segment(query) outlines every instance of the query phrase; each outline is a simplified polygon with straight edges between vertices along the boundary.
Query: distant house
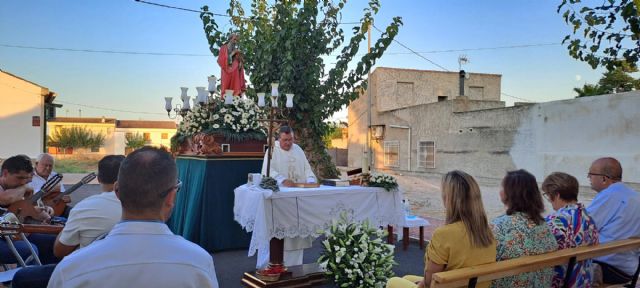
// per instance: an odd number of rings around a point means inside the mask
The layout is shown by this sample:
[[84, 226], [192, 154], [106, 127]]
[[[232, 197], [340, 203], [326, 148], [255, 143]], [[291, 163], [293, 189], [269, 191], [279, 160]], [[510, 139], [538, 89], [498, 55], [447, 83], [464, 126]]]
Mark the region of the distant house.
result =
[[374, 169], [414, 174], [430, 174], [441, 175], [455, 169], [466, 171], [475, 177], [501, 179], [508, 170], [527, 169], [541, 181], [551, 172], [559, 171], [571, 174], [577, 178], [581, 185], [589, 185], [585, 176], [592, 161], [602, 156], [613, 156], [621, 161], [625, 182], [640, 183], [640, 112], [640, 95], [639, 91], [540, 103], [519, 103], [507, 108], [500, 100], [500, 75], [470, 73], [469, 79], [465, 79], [465, 96], [458, 96], [459, 73], [385, 68], [378, 68], [371, 75], [371, 127], [368, 127], [367, 107], [369, 103], [366, 92], [349, 106], [349, 167], [362, 167], [366, 141], [370, 140]]
[[[48, 134], [51, 135], [56, 131], [64, 128], [79, 127], [83, 127], [97, 134], [101, 134], [105, 136], [105, 141], [104, 146], [92, 149], [81, 149], [72, 153], [104, 155], [109, 154], [124, 154], [128, 152], [126, 148], [126, 134], [133, 135], [140, 134], [145, 140], [145, 145], [170, 148], [170, 139], [176, 132], [176, 124], [172, 121], [123, 120], [118, 120], [114, 118], [82, 118], [58, 117], [49, 121], [49, 129]], [[67, 152], [54, 148], [50, 148], [49, 153], [59, 154]]]
[[56, 94], [45, 87], [4, 71], [0, 71], [0, 100], [2, 104], [0, 107], [0, 131], [3, 139], [0, 143], [0, 158], [6, 158], [18, 154], [25, 154], [31, 157], [35, 157], [45, 150], [46, 119], [55, 116], [55, 107], [61, 107], [61, 105], [53, 104]]

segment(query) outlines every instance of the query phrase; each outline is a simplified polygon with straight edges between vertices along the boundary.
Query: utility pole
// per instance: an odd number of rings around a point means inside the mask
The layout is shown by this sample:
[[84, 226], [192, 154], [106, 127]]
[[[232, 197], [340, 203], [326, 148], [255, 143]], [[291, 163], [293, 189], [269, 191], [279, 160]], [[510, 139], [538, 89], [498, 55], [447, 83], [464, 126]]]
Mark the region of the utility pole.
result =
[[[371, 134], [372, 116], [372, 107], [371, 84], [370, 79], [371, 73], [370, 69], [368, 73], [367, 84], [367, 96], [368, 102], [367, 106], [368, 120], [367, 130], [366, 149], [363, 156], [365, 161], [361, 161], [368, 167], [362, 167], [363, 173], [368, 172], [370, 167], [372, 167], [373, 158], [372, 153], [371, 145], [370, 141], [371, 137], [370, 132]], [[367, 35], [368, 41], [368, 54], [371, 50], [371, 27], [373, 24], [372, 22], [368, 27], [368, 37]]]

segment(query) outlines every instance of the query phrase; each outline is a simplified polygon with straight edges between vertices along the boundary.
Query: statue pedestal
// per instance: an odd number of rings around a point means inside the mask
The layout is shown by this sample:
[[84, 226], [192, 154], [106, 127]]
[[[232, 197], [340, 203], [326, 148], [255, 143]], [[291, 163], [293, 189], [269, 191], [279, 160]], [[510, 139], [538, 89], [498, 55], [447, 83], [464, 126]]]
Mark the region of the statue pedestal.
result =
[[[180, 146], [185, 153], [176, 156], [179, 179], [183, 182], [183, 189], [177, 194], [175, 206], [168, 224], [173, 232], [199, 245], [211, 253], [224, 250], [239, 249], [247, 249], [252, 235], [244, 231], [238, 223], [234, 221], [233, 209], [234, 205], [234, 188], [246, 183], [248, 173], [260, 173], [264, 155], [264, 147], [266, 141], [251, 140], [242, 142], [231, 142], [225, 143], [224, 137], [201, 134], [206, 136], [195, 136], [191, 139], [186, 141]], [[224, 143], [229, 145], [229, 151], [225, 152], [221, 151]], [[202, 152], [212, 152], [206, 155]]]

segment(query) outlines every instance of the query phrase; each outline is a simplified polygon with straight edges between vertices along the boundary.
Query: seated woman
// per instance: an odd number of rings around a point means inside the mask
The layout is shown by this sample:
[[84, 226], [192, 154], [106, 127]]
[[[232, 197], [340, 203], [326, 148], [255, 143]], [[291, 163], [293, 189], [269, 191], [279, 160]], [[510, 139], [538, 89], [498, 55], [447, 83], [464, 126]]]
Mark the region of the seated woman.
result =
[[[525, 256], [541, 254], [557, 250], [557, 243], [547, 226], [541, 214], [544, 210], [544, 205], [534, 176], [525, 170], [509, 171], [502, 181], [502, 188], [499, 195], [506, 208], [506, 214], [499, 216], [492, 221], [492, 229], [497, 242], [496, 260], [500, 261]], [[492, 287], [506, 287], [510, 288], [525, 287], [550, 287], [554, 271], [551, 267], [540, 270], [494, 280]]]
[[[475, 180], [469, 175], [461, 171], [453, 171], [446, 174], [443, 178], [441, 187], [442, 197], [446, 212], [446, 225], [436, 229], [428, 246], [425, 256], [425, 269], [423, 277], [410, 275], [401, 278], [393, 277], [387, 283], [387, 287], [429, 287], [433, 273], [482, 264], [495, 262], [496, 244], [488, 224], [487, 218], [484, 210], [479, 187]], [[477, 287], [488, 287], [490, 283], [480, 283]]]
[[[593, 245], [598, 244], [598, 232], [596, 228], [594, 220], [588, 215], [586, 209], [582, 204], [577, 202], [579, 185], [576, 178], [568, 174], [560, 172], [555, 172], [546, 177], [542, 184], [543, 195], [551, 204], [555, 212], [546, 217], [546, 221], [558, 244], [558, 249], [572, 248], [580, 246]], [[571, 274], [567, 287], [591, 287], [592, 279], [592, 261], [590, 259], [576, 263]], [[564, 279], [566, 272], [566, 266], [556, 266], [553, 280], [552, 287], [563, 287]]]

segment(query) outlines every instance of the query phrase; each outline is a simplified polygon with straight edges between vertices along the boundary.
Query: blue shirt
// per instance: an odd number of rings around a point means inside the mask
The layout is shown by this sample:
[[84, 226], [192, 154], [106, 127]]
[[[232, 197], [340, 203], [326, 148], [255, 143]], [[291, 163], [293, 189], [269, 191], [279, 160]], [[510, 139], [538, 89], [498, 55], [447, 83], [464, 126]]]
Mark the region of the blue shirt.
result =
[[[618, 182], [611, 185], [598, 193], [587, 210], [588, 213], [594, 220], [599, 232], [599, 243], [605, 243], [617, 240], [627, 239], [631, 237], [640, 237], [640, 194], [622, 183]], [[630, 251], [627, 252], [612, 254], [596, 258], [596, 260], [604, 262], [613, 266], [623, 271], [629, 275], [633, 274], [638, 266], [638, 258], [640, 255], [640, 251]]]

